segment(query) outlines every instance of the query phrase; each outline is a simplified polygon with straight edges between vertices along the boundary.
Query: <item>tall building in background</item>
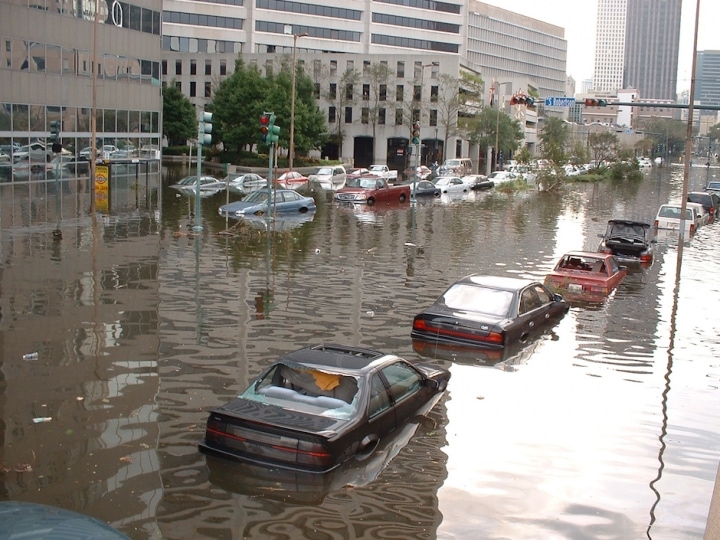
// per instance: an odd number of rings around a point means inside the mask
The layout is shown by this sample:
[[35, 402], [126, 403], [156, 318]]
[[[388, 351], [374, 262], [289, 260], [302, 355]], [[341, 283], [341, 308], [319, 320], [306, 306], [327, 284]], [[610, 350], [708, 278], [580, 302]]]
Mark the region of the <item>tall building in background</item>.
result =
[[[699, 51], [697, 56], [696, 71], [696, 85], [695, 100], [704, 105], [709, 105], [720, 106], [720, 50], [714, 50], [710, 51]], [[717, 111], [707, 111], [707, 115], [716, 115]]]
[[641, 98], [671, 100], [676, 100], [676, 94], [682, 0], [627, 0], [627, 7], [625, 41], [625, 59], [623, 87], [638, 89]]
[[596, 39], [594, 75], [594, 90], [600, 92], [607, 92], [614, 93], [623, 87], [623, 79], [625, 56], [626, 17], [628, 0], [598, 0]]

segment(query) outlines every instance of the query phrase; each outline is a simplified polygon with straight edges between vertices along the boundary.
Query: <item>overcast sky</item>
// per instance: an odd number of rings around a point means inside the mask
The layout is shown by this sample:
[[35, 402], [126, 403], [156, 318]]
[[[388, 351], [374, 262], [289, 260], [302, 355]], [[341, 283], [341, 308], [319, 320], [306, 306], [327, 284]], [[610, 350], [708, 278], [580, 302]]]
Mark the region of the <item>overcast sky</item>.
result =
[[[579, 1], [565, 0], [515, 0], [509, 4], [506, 0], [481, 0], [485, 3], [509, 10], [512, 5], [512, 10], [530, 17], [556, 25], [565, 29], [565, 38], [568, 42], [568, 73], [578, 82], [577, 89], [580, 90], [580, 82], [593, 77], [594, 63], [597, 0], [583, 0]], [[690, 86], [695, 19], [695, 10], [698, 0], [683, 0], [680, 40], [678, 84], [678, 91], [689, 90]], [[720, 50], [720, 0], [700, 0], [700, 15], [697, 50]]]

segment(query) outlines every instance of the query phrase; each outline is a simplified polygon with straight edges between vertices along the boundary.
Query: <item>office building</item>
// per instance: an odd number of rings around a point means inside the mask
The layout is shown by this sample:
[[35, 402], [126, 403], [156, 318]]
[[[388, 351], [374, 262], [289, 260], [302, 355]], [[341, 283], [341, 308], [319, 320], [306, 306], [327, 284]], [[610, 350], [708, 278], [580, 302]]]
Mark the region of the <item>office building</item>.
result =
[[[71, 3], [48, 0], [0, 0], [0, 134], [0, 144], [9, 146], [34, 144], [44, 146], [45, 158], [51, 157], [50, 133], [57, 126], [64, 149], [75, 154], [91, 144], [93, 132], [99, 142], [131, 150], [160, 145], [162, 102], [160, 83], [161, 53], [161, 0], [135, 0], [121, 3], [108, 0], [77, 0]], [[15, 178], [11, 175], [3, 181]]]
[[[697, 52], [696, 75], [695, 100], [703, 105], [720, 106], [720, 50], [707, 50]], [[717, 116], [717, 111], [703, 111], [702, 115]]]
[[676, 96], [680, 28], [682, 0], [627, 0], [627, 7], [625, 41], [625, 54], [623, 88], [636, 88], [644, 99], [675, 100]]
[[595, 61], [593, 81], [593, 89], [598, 92], [614, 92], [623, 87], [623, 80], [625, 56], [625, 45], [627, 0], [598, 0], [595, 53]]

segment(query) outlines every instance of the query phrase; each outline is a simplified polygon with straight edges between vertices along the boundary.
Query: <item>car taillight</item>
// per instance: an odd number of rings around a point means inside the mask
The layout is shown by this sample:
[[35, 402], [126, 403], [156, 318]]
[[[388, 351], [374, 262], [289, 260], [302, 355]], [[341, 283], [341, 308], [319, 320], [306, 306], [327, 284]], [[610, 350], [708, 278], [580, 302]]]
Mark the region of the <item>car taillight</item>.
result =
[[693, 222], [690, 226], [690, 235], [692, 236], [694, 234], [695, 230], [695, 225]]
[[658, 228], [659, 224], [659, 222], [660, 221], [656, 220], [655, 219], [653, 227], [654, 226], [656, 228]]
[[640, 261], [643, 262], [651, 262], [653, 257], [652, 258], [652, 254], [648, 253], [645, 253], [640, 256]]
[[425, 319], [416, 319], [413, 323], [413, 329], [420, 331], [429, 332], [439, 336], [444, 336], [499, 345], [503, 345], [504, 339], [503, 334], [496, 332], [491, 332], [485, 335], [442, 327], [429, 324]]

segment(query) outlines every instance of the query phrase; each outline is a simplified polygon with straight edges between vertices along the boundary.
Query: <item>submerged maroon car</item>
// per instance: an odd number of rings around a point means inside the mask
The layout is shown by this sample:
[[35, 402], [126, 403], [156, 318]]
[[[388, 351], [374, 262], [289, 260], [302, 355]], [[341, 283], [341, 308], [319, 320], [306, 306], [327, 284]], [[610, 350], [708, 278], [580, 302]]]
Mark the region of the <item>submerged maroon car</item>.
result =
[[395, 355], [358, 347], [322, 344], [295, 351], [282, 357], [266, 370], [239, 396], [225, 405], [212, 410], [207, 421], [205, 437], [198, 445], [202, 452], [226, 458], [284, 468], [321, 473], [332, 470], [351, 458], [363, 459], [372, 455], [382, 438], [401, 427], [410, 419], [428, 413], [444, 393], [450, 377], [450, 371], [430, 365], [412, 363]]

